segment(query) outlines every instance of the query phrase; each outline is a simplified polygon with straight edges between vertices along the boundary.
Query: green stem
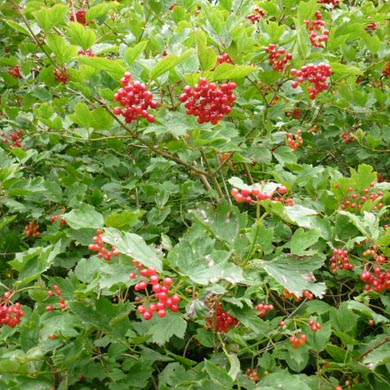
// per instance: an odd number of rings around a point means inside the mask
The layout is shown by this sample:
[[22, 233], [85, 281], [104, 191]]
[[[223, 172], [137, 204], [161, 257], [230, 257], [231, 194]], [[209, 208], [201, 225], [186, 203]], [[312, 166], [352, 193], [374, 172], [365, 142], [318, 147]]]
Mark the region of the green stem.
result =
[[258, 238], [263, 219], [268, 215], [268, 212], [265, 212], [262, 216], [261, 213], [261, 206], [259, 201], [256, 205], [256, 226], [254, 238], [250, 249], [246, 257], [242, 263], [242, 267], [245, 267], [252, 257], [253, 253], [255, 252], [257, 240]]

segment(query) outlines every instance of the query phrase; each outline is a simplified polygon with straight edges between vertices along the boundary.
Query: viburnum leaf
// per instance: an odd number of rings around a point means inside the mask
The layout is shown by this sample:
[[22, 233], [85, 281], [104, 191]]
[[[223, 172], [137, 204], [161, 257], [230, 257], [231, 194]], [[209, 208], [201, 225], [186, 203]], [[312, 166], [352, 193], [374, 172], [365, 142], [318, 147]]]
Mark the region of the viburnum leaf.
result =
[[161, 272], [162, 268], [162, 263], [155, 250], [148, 246], [142, 237], [134, 233], [122, 232], [116, 229], [112, 228], [106, 228], [104, 232], [103, 240], [108, 243], [112, 245], [117, 247], [120, 252], [139, 261], [147, 267], [153, 267]]
[[323, 283], [316, 283], [312, 272], [322, 266], [325, 256], [320, 254], [313, 256], [304, 257], [292, 256], [286, 254], [282, 254], [269, 261], [262, 262], [262, 266], [270, 276], [271, 276], [280, 284], [291, 292], [298, 296], [301, 296], [303, 290], [308, 290], [320, 298], [324, 293], [326, 289], [326, 285]]
[[151, 341], [159, 345], [162, 345], [169, 341], [172, 336], [175, 336], [179, 338], [183, 338], [187, 327], [187, 323], [182, 317], [179, 313], [173, 313], [169, 312], [167, 316], [162, 320], [157, 317], [148, 332], [152, 334]]

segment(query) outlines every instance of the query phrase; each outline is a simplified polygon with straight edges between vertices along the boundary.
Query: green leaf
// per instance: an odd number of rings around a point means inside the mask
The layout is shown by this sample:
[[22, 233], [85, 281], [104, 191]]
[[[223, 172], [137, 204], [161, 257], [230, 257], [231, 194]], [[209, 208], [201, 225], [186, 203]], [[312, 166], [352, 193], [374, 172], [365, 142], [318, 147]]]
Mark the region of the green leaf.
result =
[[155, 267], [160, 273], [162, 270], [162, 264], [161, 260], [157, 255], [156, 251], [149, 247], [141, 236], [131, 233], [125, 232], [121, 232], [115, 229], [111, 228], [107, 228], [104, 232], [103, 240], [108, 243], [117, 247], [120, 252], [130, 257], [139, 261], [147, 267]]
[[319, 231], [315, 229], [310, 229], [307, 233], [304, 229], [300, 228], [295, 231], [295, 232], [291, 239], [289, 244], [292, 254], [299, 255], [305, 255], [305, 250], [311, 246], [316, 243], [321, 235]]
[[291, 222], [299, 226], [307, 228], [311, 228], [315, 227], [315, 218], [319, 213], [315, 210], [311, 209], [297, 204], [297, 205], [286, 207], [285, 206], [284, 213], [288, 218]]
[[96, 211], [94, 207], [88, 204], [81, 204], [79, 207], [75, 208], [69, 212], [64, 214], [63, 217], [71, 228], [76, 230], [86, 228], [92, 228], [97, 229], [102, 228], [104, 224], [104, 220], [102, 215]]
[[261, 388], [266, 386], [270, 386], [270, 390], [276, 389], [275, 384], [277, 384], [277, 390], [312, 390], [300, 377], [299, 375], [293, 375], [286, 371], [277, 371], [279, 372], [272, 373], [266, 376], [261, 379]]
[[112, 117], [104, 108], [100, 107], [96, 109], [92, 110], [86, 103], [80, 102], [75, 106], [74, 110], [74, 114], [68, 116], [73, 120], [73, 121], [86, 129], [92, 128], [98, 130], [107, 130], [111, 128], [113, 121]]
[[14, 284], [18, 286], [27, 284], [39, 278], [43, 272], [50, 268], [56, 257], [60, 253], [61, 245], [61, 241], [58, 241], [55, 245], [46, 247], [30, 248], [28, 251], [17, 253], [14, 260], [10, 261], [9, 263], [19, 274], [18, 281]]
[[135, 222], [139, 220], [145, 213], [145, 210], [130, 210], [118, 211], [108, 215], [105, 218], [105, 225], [109, 227], [117, 228], [121, 228], [127, 226], [131, 226]]
[[281, 255], [272, 260], [262, 262], [262, 266], [270, 276], [271, 276], [284, 287], [296, 295], [301, 296], [303, 290], [308, 290], [317, 296], [322, 297], [326, 289], [325, 283], [316, 283], [312, 272], [322, 266], [324, 261], [325, 256], [321, 255], [307, 257], [301, 258], [284, 254]]
[[237, 376], [240, 372], [241, 368], [240, 367], [240, 361], [237, 356], [236, 354], [230, 353], [226, 355], [228, 359], [230, 364], [230, 368], [228, 374], [232, 379], [232, 380], [236, 380]]
[[72, 46], [67, 43], [64, 38], [56, 34], [49, 34], [46, 38], [46, 42], [51, 51], [57, 56], [59, 63], [63, 64], [71, 60], [76, 56], [78, 52], [78, 48], [76, 46]]
[[338, 63], [330, 62], [330, 65], [334, 75], [333, 77], [339, 78], [351, 75], [355, 76], [359, 75], [363, 75], [363, 74], [362, 70], [354, 66]]
[[175, 336], [181, 339], [183, 338], [187, 327], [187, 323], [182, 317], [179, 313], [170, 313], [162, 320], [157, 317], [153, 324], [149, 329], [149, 331], [152, 335], [151, 341], [159, 345], [163, 345], [169, 341], [172, 336]]
[[390, 363], [390, 345], [388, 341], [384, 340], [386, 342], [373, 350], [366, 355], [364, 361], [363, 359], [363, 364], [367, 365], [371, 370], [375, 370], [376, 367], [380, 365], [384, 365]]
[[58, 27], [62, 26], [66, 24], [66, 16], [69, 10], [68, 6], [64, 4], [56, 4], [50, 8], [43, 8], [35, 13], [34, 11], [34, 16], [38, 23], [42, 28], [46, 32], [53, 27]]
[[133, 47], [129, 47], [124, 56], [127, 64], [130, 65], [135, 61], [146, 48], [149, 43], [149, 41], [142, 41], [138, 43]]
[[222, 386], [220, 387], [227, 390], [232, 389], [233, 383], [233, 381], [226, 371], [226, 370], [220, 367], [211, 361], [209, 360], [204, 361], [206, 371], [212, 381], [215, 385]]
[[7, 19], [3, 20], [5, 23], [15, 30], [21, 33], [26, 35], [30, 35], [30, 34], [29, 30], [25, 27], [24, 23], [17, 23], [11, 20]]
[[106, 58], [96, 57], [80, 56], [77, 61], [82, 64], [89, 65], [97, 71], [103, 71], [107, 73], [116, 80], [120, 80], [123, 76], [123, 75], [127, 70], [126, 66], [124, 65], [123, 61], [119, 60], [111, 60]]
[[171, 55], [166, 57], [158, 62], [155, 67], [151, 69], [149, 73], [149, 77], [151, 80], [155, 80], [160, 76], [172, 69], [191, 55], [194, 51], [195, 50], [191, 49], [186, 51], [181, 55], [179, 56]]
[[203, 71], [207, 71], [212, 69], [216, 66], [217, 60], [217, 55], [215, 51], [212, 48], [203, 46], [204, 45], [199, 45], [198, 48], [198, 56], [201, 67]]
[[237, 65], [226, 63], [222, 63], [216, 67], [214, 71], [209, 71], [205, 72], [205, 77], [211, 80], [216, 81], [221, 80], [240, 79], [245, 77], [254, 72], [259, 71], [259, 68], [253, 66], [243, 65]]
[[347, 307], [352, 311], [356, 311], [371, 319], [373, 319], [375, 323], [388, 323], [390, 320], [386, 317], [382, 315], [378, 314], [367, 305], [364, 304], [360, 302], [354, 300], [350, 300], [348, 301], [347, 302]]
[[69, 24], [69, 28], [68, 32], [70, 36], [70, 42], [76, 45], [81, 46], [82, 49], [86, 50], [92, 47], [96, 40], [96, 34], [94, 30], [88, 29], [80, 23], [76, 22], [72, 22]]

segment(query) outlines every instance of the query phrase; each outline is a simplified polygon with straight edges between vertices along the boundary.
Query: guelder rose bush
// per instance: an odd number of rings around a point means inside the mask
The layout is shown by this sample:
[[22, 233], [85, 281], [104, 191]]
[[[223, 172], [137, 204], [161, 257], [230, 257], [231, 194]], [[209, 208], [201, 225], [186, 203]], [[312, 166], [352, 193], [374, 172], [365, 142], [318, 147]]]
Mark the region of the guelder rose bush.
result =
[[228, 389], [349, 390], [388, 389], [390, 257], [388, 96], [390, 82], [388, 4], [374, 1], [223, 1], [189, 0], [173, 2], [145, 1], [26, 1], [1, 1], [0, 255], [0, 388], [49, 390]]

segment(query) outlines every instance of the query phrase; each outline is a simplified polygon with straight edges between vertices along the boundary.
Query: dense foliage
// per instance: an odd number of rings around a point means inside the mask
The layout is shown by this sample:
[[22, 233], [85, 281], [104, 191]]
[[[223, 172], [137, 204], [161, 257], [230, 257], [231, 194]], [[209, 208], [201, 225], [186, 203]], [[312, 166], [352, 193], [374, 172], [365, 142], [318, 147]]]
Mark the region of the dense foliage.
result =
[[390, 6], [386, 1], [250, 0], [108, 1], [2, 0], [0, 10], [0, 92], [1, 117], [0, 172], [0, 387], [12, 390], [188, 389], [389, 390], [390, 321], [390, 194], [390, 125], [390, 29], [389, 22]]

